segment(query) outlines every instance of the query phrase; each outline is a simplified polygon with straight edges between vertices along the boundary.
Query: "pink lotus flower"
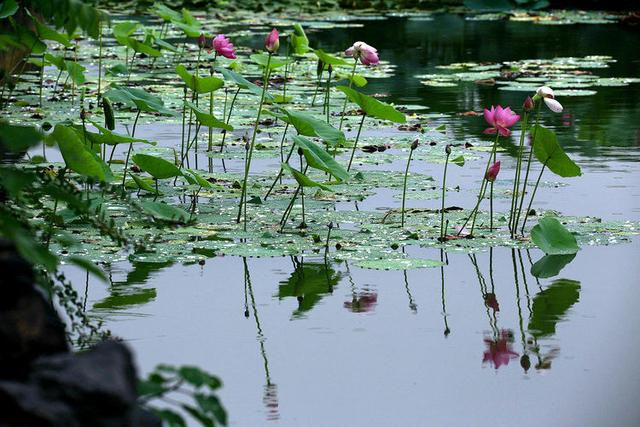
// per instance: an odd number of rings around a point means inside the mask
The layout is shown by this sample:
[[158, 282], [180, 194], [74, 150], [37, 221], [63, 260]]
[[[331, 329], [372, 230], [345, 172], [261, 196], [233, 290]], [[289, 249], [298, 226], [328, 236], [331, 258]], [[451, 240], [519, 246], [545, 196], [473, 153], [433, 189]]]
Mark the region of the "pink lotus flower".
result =
[[510, 342], [512, 341], [511, 335], [508, 331], [502, 330], [498, 339], [493, 340], [486, 338], [484, 340], [485, 344], [487, 344], [488, 348], [484, 353], [483, 358], [483, 363], [489, 362], [494, 365], [495, 369], [497, 369], [502, 365], [508, 365], [510, 359], [518, 358], [518, 353], [514, 352], [511, 348]]
[[357, 60], [359, 59], [363, 65], [367, 66], [372, 65], [379, 65], [379, 58], [377, 53], [377, 49], [361, 41], [357, 41], [349, 48], [345, 51], [345, 55], [351, 57], [355, 58]]
[[273, 53], [277, 52], [277, 49], [278, 51], [280, 45], [279, 40], [279, 34], [277, 30], [278, 29], [273, 28], [271, 32], [268, 35], [265, 40], [265, 48], [268, 52]]
[[514, 113], [509, 107], [503, 108], [499, 105], [496, 107], [492, 106], [490, 110], [484, 108], [484, 117], [488, 124], [493, 126], [484, 130], [484, 134], [494, 134], [498, 131], [501, 136], [508, 136], [512, 133], [508, 128], [514, 125], [520, 118], [520, 116]]
[[559, 113], [563, 111], [563, 107], [554, 97], [554, 92], [550, 87], [546, 86], [542, 86], [536, 90], [536, 97], [542, 98], [545, 103], [550, 110], [556, 113]]
[[230, 41], [225, 35], [219, 34], [213, 39], [211, 43], [212, 47], [218, 54], [230, 59], [236, 59], [235, 49], [234, 45]]
[[491, 182], [495, 181], [498, 176], [498, 172], [500, 172], [500, 162], [498, 159], [498, 161], [491, 165], [487, 171], [487, 176], [485, 177], [487, 181]]

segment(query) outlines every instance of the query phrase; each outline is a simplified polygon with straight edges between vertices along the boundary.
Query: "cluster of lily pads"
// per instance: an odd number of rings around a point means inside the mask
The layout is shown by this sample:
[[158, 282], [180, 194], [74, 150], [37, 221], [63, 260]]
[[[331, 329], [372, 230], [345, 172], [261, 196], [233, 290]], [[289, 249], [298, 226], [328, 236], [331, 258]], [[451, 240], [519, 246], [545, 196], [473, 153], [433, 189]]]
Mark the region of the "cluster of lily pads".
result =
[[[541, 214], [533, 209], [536, 192], [545, 185], [540, 178], [545, 170], [563, 177], [580, 176], [580, 168], [564, 153], [552, 130], [542, 126], [542, 103], [557, 111], [556, 94], [543, 83], [562, 87], [563, 73], [591, 63], [604, 65], [610, 58], [590, 58], [562, 61], [568, 68], [552, 63], [525, 61], [507, 66], [524, 70], [517, 87], [531, 92], [520, 115], [499, 106], [484, 111], [489, 133], [497, 135], [494, 143], [471, 137], [465, 146], [448, 137], [445, 129], [409, 107], [391, 105], [365, 93], [368, 78], [391, 75], [393, 67], [380, 59], [375, 48], [359, 40], [340, 54], [314, 49], [302, 26], [296, 23], [283, 35], [275, 29], [268, 33], [261, 52], [238, 46], [228, 35], [207, 32], [204, 24], [186, 9], [176, 11], [157, 3], [151, 10], [160, 26], [129, 21], [102, 21], [94, 45], [42, 25], [35, 36], [48, 42], [29, 59], [37, 71], [21, 73], [14, 88], [1, 100], [13, 127], [26, 127], [25, 122], [34, 121], [45, 140], [41, 153], [31, 152], [31, 162], [19, 165], [23, 169], [47, 167], [85, 192], [97, 215], [109, 217], [134, 243], [128, 252], [87, 225], [86, 217], [56, 203], [51, 247], [65, 254], [82, 255], [93, 261], [108, 263], [125, 259], [150, 262], [196, 262], [215, 255], [264, 256], [319, 254], [368, 268], [403, 269], [441, 265], [441, 261], [409, 258], [399, 247], [416, 246], [456, 251], [474, 251], [498, 245], [520, 248], [538, 247], [549, 255], [575, 253], [581, 244], [614, 243], [638, 232], [636, 222], [604, 222], [591, 218], [570, 218], [551, 211]], [[490, 151], [477, 199], [471, 209], [447, 205], [447, 170], [450, 162], [459, 167], [481, 158], [481, 151]], [[521, 122], [512, 190], [494, 191], [494, 182], [501, 180], [498, 138], [510, 139], [512, 125]], [[500, 79], [502, 65], [462, 64], [450, 68], [463, 71], [446, 81]], [[400, 208], [368, 211], [358, 209], [358, 202], [387, 189], [403, 200]], [[443, 165], [443, 183], [411, 169], [412, 160]], [[178, 131], [164, 145], [151, 140], [156, 124]], [[404, 173], [372, 167], [398, 158], [406, 157]], [[511, 197], [509, 213], [493, 213], [493, 197]], [[406, 199], [440, 199], [440, 203], [407, 209]], [[64, 163], [47, 161], [47, 146], [57, 146]], [[605, 84], [604, 79], [584, 77], [584, 85]], [[535, 161], [542, 166], [535, 181], [531, 175]], [[68, 233], [73, 233], [78, 244], [67, 247]], [[488, 197], [489, 212], [479, 209]], [[32, 221], [43, 222], [35, 211]], [[526, 148], [527, 134], [533, 143]]]

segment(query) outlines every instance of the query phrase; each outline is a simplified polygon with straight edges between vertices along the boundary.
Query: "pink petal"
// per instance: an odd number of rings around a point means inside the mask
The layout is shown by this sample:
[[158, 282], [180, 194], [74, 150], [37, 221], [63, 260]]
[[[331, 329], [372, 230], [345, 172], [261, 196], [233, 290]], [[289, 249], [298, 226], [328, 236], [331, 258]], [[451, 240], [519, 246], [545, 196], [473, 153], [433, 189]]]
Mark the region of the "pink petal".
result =
[[484, 111], [484, 117], [486, 121], [489, 125], [495, 126], [494, 109], [495, 108], [491, 107], [491, 110], [489, 110], [485, 108]]
[[482, 132], [485, 134], [495, 134], [496, 132], [496, 128], [492, 127], [493, 128], [487, 128]]
[[508, 136], [511, 134], [511, 131], [502, 126], [498, 126], [498, 130], [501, 136], [507, 137]]

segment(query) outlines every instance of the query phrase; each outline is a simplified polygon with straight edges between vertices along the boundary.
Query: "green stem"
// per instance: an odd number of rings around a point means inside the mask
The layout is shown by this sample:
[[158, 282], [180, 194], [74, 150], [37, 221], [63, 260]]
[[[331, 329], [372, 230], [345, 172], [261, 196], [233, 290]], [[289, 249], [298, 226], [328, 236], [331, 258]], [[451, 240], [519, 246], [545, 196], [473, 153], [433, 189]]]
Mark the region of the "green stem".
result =
[[[361, 132], [362, 127], [367, 113], [363, 113], [363, 114], [358, 130], [355, 142], [354, 143], [350, 158], [348, 165], [347, 171], [351, 171], [350, 170], [355, 153], [357, 145]], [[336, 147], [337, 149], [337, 145], [336, 143]]]
[[535, 184], [534, 189], [524, 216], [522, 225], [521, 230], [521, 234], [525, 235], [524, 234], [524, 230], [528, 217], [530, 211], [540, 182], [542, 176], [547, 164], [547, 162], [545, 162], [539, 174]]
[[[242, 208], [244, 203], [246, 206], [246, 198], [248, 177], [250, 169], [253, 151], [262, 109], [269, 80], [271, 58], [273, 53], [269, 53], [266, 67], [265, 68], [265, 73], [264, 80], [260, 102], [259, 103], [257, 115], [249, 148], [249, 153], [245, 167], [240, 204], [236, 221], [239, 224], [243, 209]], [[243, 228], [246, 232], [247, 217], [245, 208], [244, 213], [244, 224]]]
[[[343, 105], [339, 129], [340, 130], [342, 129], [344, 117], [345, 117], [345, 113], [348, 100], [348, 98], [345, 94], [345, 99]], [[354, 62], [351, 74], [351, 78], [349, 80], [349, 86], [347, 87], [351, 88], [353, 83], [353, 76], [354, 76], [357, 64], [357, 59], [354, 59]]]
[[443, 176], [442, 194], [441, 215], [441, 219], [440, 236], [443, 241], [445, 234], [444, 218], [445, 212], [445, 203], [446, 183], [447, 171], [450, 153], [447, 152]]
[[97, 97], [98, 105], [99, 105], [101, 97], [101, 87], [102, 67], [102, 50], [103, 46], [102, 41], [102, 30], [103, 32], [102, 25], [102, 21], [100, 21], [99, 24], [99, 47], [98, 70], [98, 82]]
[[41, 62], [40, 76], [39, 97], [39, 105], [41, 109], [43, 106], [43, 86], [44, 76], [45, 58], [45, 54], [43, 53], [41, 57], [42, 63]]
[[412, 156], [414, 150], [412, 148], [410, 151], [406, 166], [405, 171], [403, 186], [402, 208], [401, 211], [401, 227], [404, 228], [405, 220], [405, 207], [406, 195], [407, 185], [408, 173]]
[[513, 222], [515, 218], [515, 210], [518, 202], [519, 194], [518, 192], [519, 188], [519, 183], [521, 172], [522, 158], [525, 136], [527, 127], [528, 117], [529, 115], [527, 111], [524, 111], [523, 116], [521, 132], [517, 156], [516, 169], [513, 186], [509, 220], [509, 227], [511, 231], [511, 238], [515, 238], [515, 229], [513, 225]]
[[325, 97], [326, 103], [325, 101], [326, 115], [326, 121], [328, 125], [330, 121], [330, 94], [331, 72], [329, 72], [329, 73], [326, 84], [326, 92]]
[[312, 100], [311, 107], [315, 106], [315, 102], [319, 89], [321, 86], [322, 71], [318, 76], [316, 84], [316, 86]]
[[[282, 175], [283, 170], [281, 166], [279, 170], [279, 171], [274, 181], [265, 195], [263, 199], [265, 201], [273, 190], [277, 182]], [[288, 163], [289, 160], [292, 154], [296, 144], [292, 144], [289, 152], [286, 158], [283, 163]]]
[[[229, 124], [236, 99], [241, 89], [239, 88], [238, 88], [231, 102], [229, 111], [226, 123]], [[223, 136], [220, 148], [220, 152], [222, 152], [224, 147], [224, 145], [226, 138], [227, 132], [225, 129], [223, 132]]]
[[532, 142], [527, 162], [527, 166], [525, 174], [525, 177], [520, 194], [521, 194], [520, 202], [513, 227], [514, 230], [517, 230], [520, 219], [521, 214], [527, 186], [534, 149], [534, 146], [537, 128], [539, 124], [540, 114], [542, 101], [538, 101], [538, 106], [536, 118], [536, 122], [532, 136]]
[[[124, 193], [125, 189], [125, 184], [128, 165], [133, 143], [131, 142], [129, 145], [125, 162], [123, 172], [122, 190]], [[133, 138], [135, 135], [136, 128], [139, 117], [141, 113], [141, 109], [138, 109], [137, 112], [134, 122], [131, 137]]]

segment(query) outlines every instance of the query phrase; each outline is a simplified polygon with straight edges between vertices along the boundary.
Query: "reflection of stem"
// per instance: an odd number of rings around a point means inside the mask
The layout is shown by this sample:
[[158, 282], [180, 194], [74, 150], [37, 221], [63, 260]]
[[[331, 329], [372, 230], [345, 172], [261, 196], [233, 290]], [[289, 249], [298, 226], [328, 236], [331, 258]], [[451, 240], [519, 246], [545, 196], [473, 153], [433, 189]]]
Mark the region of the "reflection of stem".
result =
[[450, 330], [448, 324], [447, 317], [448, 317], [446, 309], [445, 298], [445, 287], [444, 264], [444, 250], [440, 248], [440, 259], [442, 264], [440, 268], [441, 272], [441, 291], [442, 309], [442, 313], [445, 327], [444, 334], [446, 338], [450, 334]]
[[409, 307], [415, 314], [417, 311], [417, 306], [414, 301], [413, 297], [410, 290], [409, 285], [408, 279], [407, 270], [403, 270], [405, 288], [409, 301]]
[[[477, 261], [475, 254], [468, 254], [473, 266], [474, 266], [479, 283], [483, 302], [485, 301], [485, 296], [487, 293], [486, 287], [486, 283], [482, 275], [478, 266]], [[490, 325], [494, 334], [494, 336], [498, 337], [497, 321], [491, 314], [488, 305], [484, 303], [486, 310], [487, 315], [489, 319]]]
[[[522, 345], [524, 356], [527, 352], [526, 341], [526, 337], [524, 329], [523, 319], [521, 306], [520, 301], [520, 291], [518, 278], [518, 274], [515, 256], [515, 249], [510, 250], [512, 254], [512, 258], [514, 273], [514, 277], [516, 289], [516, 298], [517, 306], [519, 321], [519, 325]], [[523, 279], [524, 277], [524, 271], [523, 273]]]
[[324, 252], [325, 262], [329, 253], [329, 244], [331, 232], [333, 227], [333, 223], [332, 222], [328, 224], [328, 229], [327, 236], [325, 244], [325, 254]]
[[[352, 151], [348, 165], [347, 171], [351, 171], [350, 170], [352, 164], [356, 149], [360, 136], [363, 123], [366, 117], [366, 113], [363, 113], [362, 119], [361, 119], [356, 137], [356, 139], [354, 143]], [[337, 149], [337, 145], [336, 143], [336, 147]]]
[[260, 322], [252, 286], [246, 257], [243, 257], [244, 273], [245, 283], [248, 290], [257, 331], [257, 337], [260, 347], [260, 352], [263, 359], [266, 379], [267, 384], [270, 385], [271, 383], [268, 360], [264, 344], [266, 340]]

